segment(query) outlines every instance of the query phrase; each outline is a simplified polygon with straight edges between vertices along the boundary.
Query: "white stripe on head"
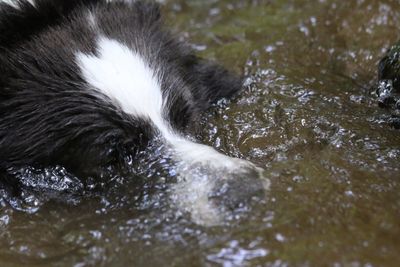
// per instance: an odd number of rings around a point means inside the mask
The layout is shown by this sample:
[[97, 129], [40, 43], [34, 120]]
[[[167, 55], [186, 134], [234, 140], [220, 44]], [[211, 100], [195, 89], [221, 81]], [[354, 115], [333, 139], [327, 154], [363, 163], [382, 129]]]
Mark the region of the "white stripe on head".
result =
[[137, 53], [132, 51], [131, 49], [115, 40], [112, 40], [104, 37], [100, 37], [97, 44], [99, 56], [82, 54], [81, 52], [77, 54], [77, 62], [81, 69], [83, 75], [86, 80], [94, 89], [99, 91], [110, 98], [128, 114], [141, 118], [148, 118], [155, 122], [160, 123], [162, 116], [162, 108], [163, 102], [161, 90], [159, 83], [156, 77], [156, 71], [152, 70], [142, 57]]
[[220, 167], [228, 169], [236, 169], [238, 165], [249, 164], [248, 162], [228, 157], [219, 153], [210, 147], [192, 142], [184, 138], [174, 131], [164, 117], [166, 110], [160, 83], [157, 76], [159, 70], [152, 69], [143, 57], [118, 41], [109, 39], [101, 36], [98, 41], [98, 56], [79, 53], [77, 55], [77, 61], [80, 68], [85, 79], [94, 89], [99, 91], [110, 98], [128, 114], [138, 118], [142, 118], [150, 120], [157, 128], [166, 140], [176, 152], [176, 156], [180, 160], [189, 161], [194, 164], [203, 162], [215, 168]]
[[120, 42], [100, 36], [97, 43], [98, 55], [87, 55], [80, 52], [76, 54], [76, 60], [86, 81], [96, 90], [107, 96], [126, 113], [138, 118], [150, 120], [158, 130], [170, 148], [171, 157], [177, 162], [177, 171], [180, 175], [180, 186], [178, 183], [176, 192], [180, 195], [178, 204], [191, 211], [193, 217], [198, 223], [207, 225], [215, 224], [216, 211], [207, 200], [213, 182], [206, 180], [216, 176], [202, 176], [195, 171], [199, 165], [217, 172], [220, 178], [227, 177], [231, 174], [236, 174], [249, 168], [256, 169], [253, 164], [244, 160], [231, 158], [221, 154], [210, 147], [192, 142], [183, 137], [173, 130], [170, 124], [163, 116], [167, 113], [166, 96], [164, 99], [159, 79], [161, 69], [151, 69], [150, 64], [139, 54]]

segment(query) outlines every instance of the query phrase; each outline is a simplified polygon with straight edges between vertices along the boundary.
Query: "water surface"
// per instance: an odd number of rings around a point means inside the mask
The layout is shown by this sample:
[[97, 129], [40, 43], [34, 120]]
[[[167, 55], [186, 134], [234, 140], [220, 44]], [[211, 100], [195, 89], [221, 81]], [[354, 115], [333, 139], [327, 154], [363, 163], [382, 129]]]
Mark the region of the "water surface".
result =
[[374, 91], [377, 62], [391, 44], [400, 38], [400, 3], [396, 0], [357, 0], [351, 1], [329, 0], [275, 0], [232, 1], [224, 0], [163, 0], [163, 10], [170, 26], [191, 42], [200, 55], [220, 62], [246, 76], [245, 90], [231, 102], [223, 101], [204, 116], [197, 138], [231, 156], [245, 158], [264, 168], [272, 184], [267, 198], [245, 207], [245, 211], [229, 219], [223, 226], [205, 227], [194, 224], [187, 215], [180, 213], [167, 201], [169, 185], [163, 176], [140, 183], [117, 177], [103, 188], [104, 193], [77, 199], [70, 193], [70, 201], [42, 201], [34, 196], [26, 196], [27, 211], [17, 211], [1, 200], [0, 223], [0, 266], [7, 266], [200, 266], [398, 266], [400, 259], [400, 132], [391, 128], [386, 121], [391, 111], [378, 108]]

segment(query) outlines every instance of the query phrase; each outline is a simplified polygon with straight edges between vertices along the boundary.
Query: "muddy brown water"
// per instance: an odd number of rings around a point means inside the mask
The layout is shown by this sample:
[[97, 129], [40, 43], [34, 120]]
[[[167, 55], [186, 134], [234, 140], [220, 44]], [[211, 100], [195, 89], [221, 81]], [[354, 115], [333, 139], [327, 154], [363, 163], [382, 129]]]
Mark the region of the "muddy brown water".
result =
[[174, 210], [167, 201], [168, 183], [163, 183], [163, 176], [153, 185], [131, 186], [127, 183], [107, 189], [104, 194], [62, 202], [55, 199], [43, 203], [28, 194], [25, 201], [29, 207], [23, 211], [12, 209], [3, 198], [0, 213], [0, 266], [307, 266], [400, 266], [400, 131], [391, 129], [386, 122], [391, 112], [378, 108], [371, 85], [375, 82], [377, 62], [391, 44], [400, 38], [400, 4], [398, 0], [364, 0], [342, 1], [338, 0], [236, 1], [211, 0], [197, 1], [166, 0], [161, 4], [169, 25], [189, 39], [200, 55], [217, 61], [246, 76], [245, 90], [231, 102], [223, 102], [205, 114], [198, 138], [228, 155], [245, 158], [264, 168], [272, 186], [266, 198], [248, 206], [246, 211], [220, 226], [204, 227], [194, 224], [189, 217]]

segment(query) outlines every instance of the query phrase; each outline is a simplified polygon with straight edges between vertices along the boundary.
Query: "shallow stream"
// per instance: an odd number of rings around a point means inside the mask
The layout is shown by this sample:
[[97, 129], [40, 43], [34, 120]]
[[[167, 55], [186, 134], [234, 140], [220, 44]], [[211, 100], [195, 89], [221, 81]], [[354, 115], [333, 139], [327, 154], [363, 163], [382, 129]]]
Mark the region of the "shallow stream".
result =
[[377, 76], [377, 63], [388, 48], [400, 38], [400, 2], [396, 0], [238, 0], [234, 1], [222, 0], [165, 0], [163, 11], [170, 26], [190, 41], [201, 56], [216, 60], [246, 77], [245, 90], [232, 101], [221, 102], [204, 116], [197, 138], [228, 155], [247, 159], [264, 168], [271, 183], [267, 198], [243, 207], [244, 211], [220, 226], [206, 227], [197, 225], [187, 216], [171, 208], [167, 198], [169, 183], [163, 178], [138, 184], [119, 178], [101, 194], [84, 198], [71, 195], [69, 203], [53, 200], [42, 203], [32, 196], [25, 196], [29, 207], [24, 211], [13, 210], [4, 200], [0, 202], [0, 266], [259, 266], [400, 266], [400, 131], [391, 128], [386, 121], [391, 111], [378, 108], [373, 87]]

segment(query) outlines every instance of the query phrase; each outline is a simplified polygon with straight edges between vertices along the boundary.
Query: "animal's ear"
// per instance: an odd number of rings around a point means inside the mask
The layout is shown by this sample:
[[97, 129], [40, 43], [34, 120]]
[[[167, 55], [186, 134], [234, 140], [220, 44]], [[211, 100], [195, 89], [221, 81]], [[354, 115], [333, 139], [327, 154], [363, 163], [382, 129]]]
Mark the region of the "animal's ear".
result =
[[242, 77], [228, 70], [224, 67], [213, 62], [205, 60], [193, 55], [186, 58], [185, 66], [189, 72], [188, 74], [192, 80], [196, 80], [195, 86], [192, 93], [195, 98], [201, 107], [207, 107], [222, 98], [230, 98], [242, 89], [243, 81]]
[[229, 98], [241, 90], [243, 82], [241, 77], [229, 71], [222, 66], [217, 64], [200, 58], [190, 52], [178, 57], [178, 64], [180, 64], [180, 70], [185, 83], [189, 85], [187, 88], [189, 92], [173, 90], [181, 93], [175, 94], [170, 94], [169, 109], [169, 118], [176, 128], [184, 132], [188, 125], [194, 126], [191, 122], [198, 121], [198, 117], [200, 113], [222, 98]]
[[217, 101], [222, 98], [229, 98], [233, 96], [241, 90], [243, 83], [243, 79], [238, 75], [228, 70], [224, 67], [213, 62], [202, 60], [200, 60], [196, 67], [197, 70], [201, 79], [202, 84], [206, 87], [208, 100], [213, 103]]

